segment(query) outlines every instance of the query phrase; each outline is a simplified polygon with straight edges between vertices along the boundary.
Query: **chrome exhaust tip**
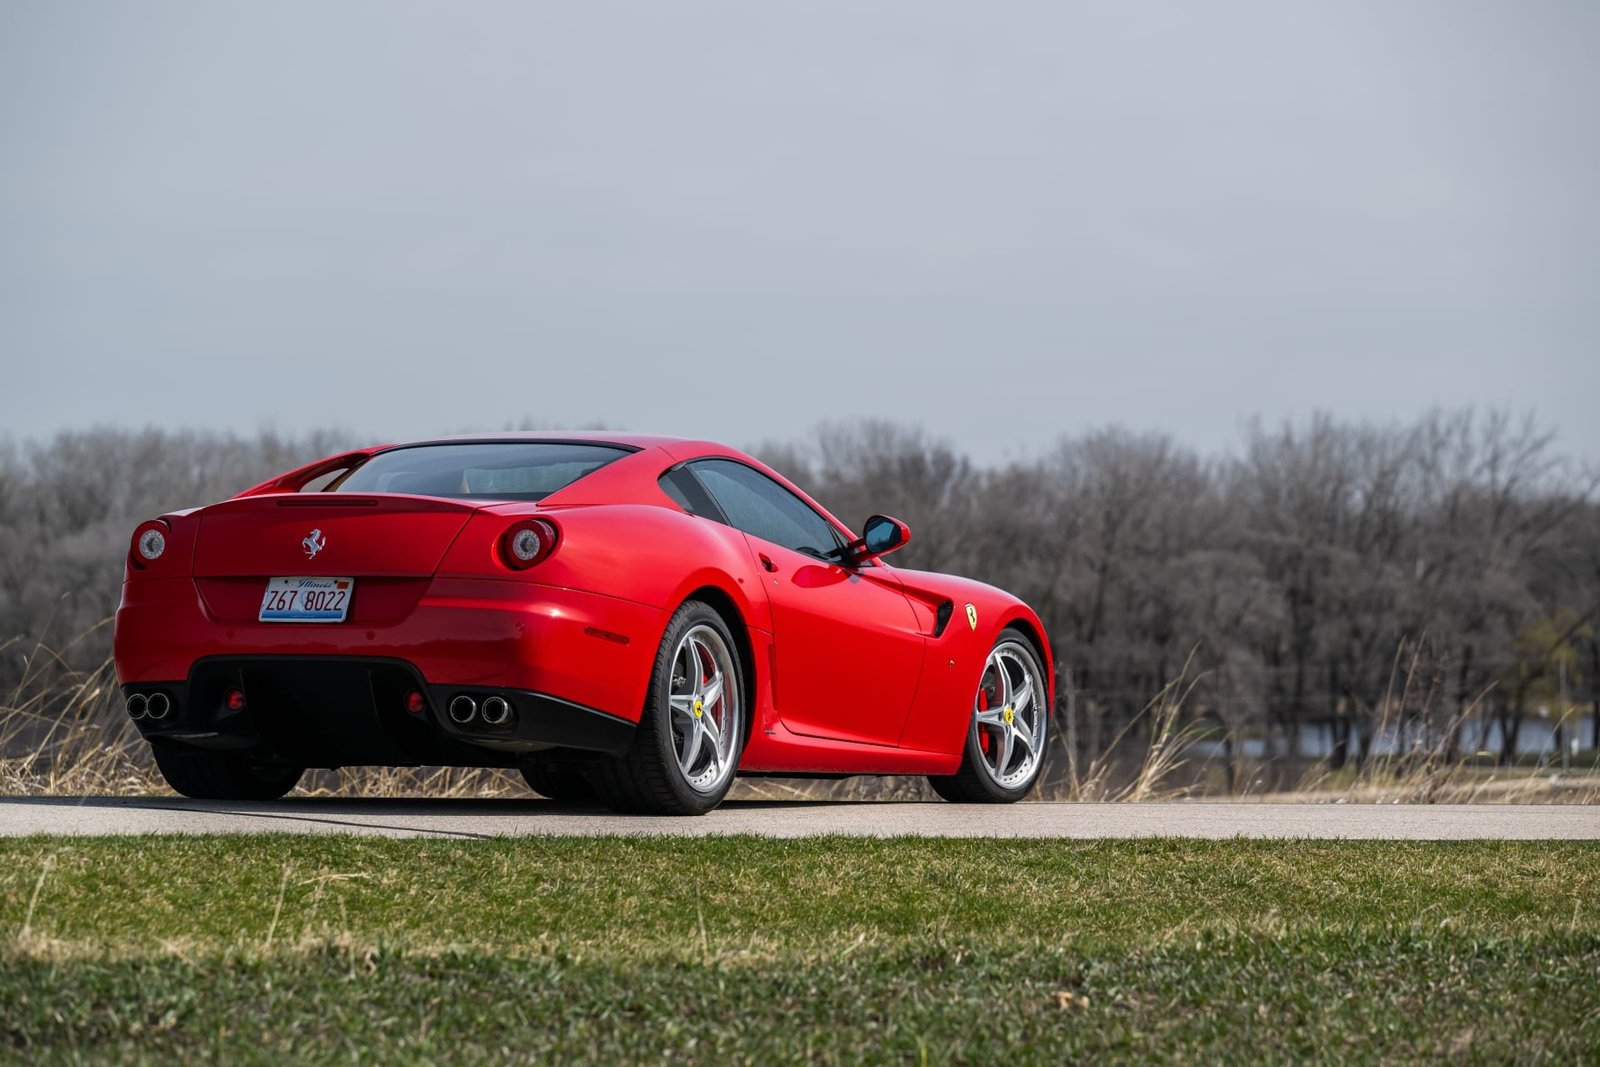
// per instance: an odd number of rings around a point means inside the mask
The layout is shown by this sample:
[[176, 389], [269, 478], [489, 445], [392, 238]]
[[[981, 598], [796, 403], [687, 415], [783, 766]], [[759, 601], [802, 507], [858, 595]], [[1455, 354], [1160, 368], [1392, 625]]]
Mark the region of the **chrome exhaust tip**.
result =
[[127, 697], [125, 705], [127, 712], [132, 719], [137, 720], [144, 718], [147, 713], [147, 699], [143, 694], [135, 693]]
[[464, 725], [473, 721], [477, 714], [477, 702], [469, 696], [462, 694], [453, 698], [448, 707], [448, 714], [452, 721], [458, 724]]
[[152, 720], [165, 719], [171, 708], [170, 701], [165, 693], [155, 692], [148, 697], [146, 703], [146, 716]]
[[484, 723], [493, 726], [499, 726], [507, 724], [513, 717], [513, 710], [509, 702], [499, 696], [491, 696], [484, 701], [482, 707], [482, 716]]

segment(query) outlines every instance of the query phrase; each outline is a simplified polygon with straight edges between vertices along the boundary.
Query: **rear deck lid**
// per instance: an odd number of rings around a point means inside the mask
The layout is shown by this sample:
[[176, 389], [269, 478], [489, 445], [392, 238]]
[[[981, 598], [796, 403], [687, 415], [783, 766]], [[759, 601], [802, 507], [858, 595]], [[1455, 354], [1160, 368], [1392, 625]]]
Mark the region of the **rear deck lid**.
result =
[[336, 576], [430, 577], [477, 506], [469, 502], [391, 494], [318, 493], [258, 496], [229, 500], [195, 512], [199, 524], [193, 562], [194, 577]]

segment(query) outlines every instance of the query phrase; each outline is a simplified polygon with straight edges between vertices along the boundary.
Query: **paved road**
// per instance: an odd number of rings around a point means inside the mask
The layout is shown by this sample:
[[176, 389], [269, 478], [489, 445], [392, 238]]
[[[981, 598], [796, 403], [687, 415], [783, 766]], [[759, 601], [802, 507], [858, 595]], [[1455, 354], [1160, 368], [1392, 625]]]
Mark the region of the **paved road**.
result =
[[1511, 805], [1429, 806], [1226, 803], [1077, 804], [1031, 803], [991, 808], [936, 803], [768, 801], [731, 802], [705, 818], [622, 817], [596, 809], [563, 807], [544, 801], [297, 799], [268, 803], [229, 803], [150, 797], [146, 798], [0, 798], [0, 835], [280, 832], [459, 837], [602, 834], [649, 835], [759, 834], [778, 838], [830, 834], [857, 836], [987, 836], [1025, 838], [1126, 838], [1168, 836], [1200, 838], [1455, 839], [1600, 839], [1600, 807]]

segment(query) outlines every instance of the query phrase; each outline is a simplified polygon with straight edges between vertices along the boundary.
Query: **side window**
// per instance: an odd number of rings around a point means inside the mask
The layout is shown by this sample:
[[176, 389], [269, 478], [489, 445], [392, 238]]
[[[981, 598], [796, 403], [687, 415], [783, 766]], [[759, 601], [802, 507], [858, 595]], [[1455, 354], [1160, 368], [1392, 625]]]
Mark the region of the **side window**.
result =
[[664, 493], [684, 510], [693, 514], [695, 509], [674, 476], [678, 472], [672, 472], [662, 475], [658, 482]]
[[820, 557], [837, 549], [844, 542], [832, 524], [784, 487], [743, 464], [727, 460], [709, 459], [690, 464], [691, 468], [733, 526], [751, 535], [793, 550]]
[[687, 468], [678, 467], [663, 474], [658, 481], [660, 486], [667, 496], [690, 514], [726, 523], [723, 514], [698, 480]]

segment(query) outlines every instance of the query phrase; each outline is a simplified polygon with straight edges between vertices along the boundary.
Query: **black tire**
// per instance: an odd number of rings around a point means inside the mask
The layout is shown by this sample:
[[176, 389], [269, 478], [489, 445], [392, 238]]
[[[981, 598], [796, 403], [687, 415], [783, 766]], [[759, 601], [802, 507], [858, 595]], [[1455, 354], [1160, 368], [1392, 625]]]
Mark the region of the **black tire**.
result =
[[594, 801], [596, 797], [595, 788], [578, 768], [553, 766], [543, 762], [536, 762], [520, 768], [522, 776], [531, 790], [548, 799], [559, 803], [580, 804]]
[[181, 749], [166, 745], [155, 745], [153, 749], [155, 761], [163, 777], [175, 791], [190, 798], [229, 800], [274, 800], [282, 797], [297, 785], [305, 768], [255, 763], [235, 754]]
[[[650, 814], [703, 815], [718, 806], [732, 786], [748, 723], [748, 691], [736, 643], [718, 612], [702, 602], [689, 601], [679, 608], [667, 626], [655, 660], [643, 714], [628, 751], [619, 757], [604, 759], [592, 765], [589, 777], [601, 802], [619, 812]], [[692, 786], [678, 762], [670, 704], [674, 660], [681, 641], [691, 630], [704, 625], [719, 634], [728, 652], [735, 686], [735, 710], [730, 758], [733, 766], [716, 788], [705, 793]]]
[[[945, 800], [956, 803], [1013, 803], [1025, 797], [1036, 785], [1043, 765], [1042, 755], [1035, 759], [1035, 765], [1025, 780], [1010, 786], [1002, 785], [989, 770], [979, 733], [978, 714], [975, 706], [969, 726], [961, 764], [956, 774], [949, 776], [930, 776], [928, 780], [935, 793]], [[991, 656], [1005, 646], [1027, 658], [1039, 687], [1034, 698], [1043, 704], [1045, 675], [1042, 662], [1027, 637], [1019, 630], [1007, 627], [997, 638]], [[1047, 707], [1039, 718], [1036, 740], [1037, 751], [1043, 753], [1048, 740], [1049, 715]]]

